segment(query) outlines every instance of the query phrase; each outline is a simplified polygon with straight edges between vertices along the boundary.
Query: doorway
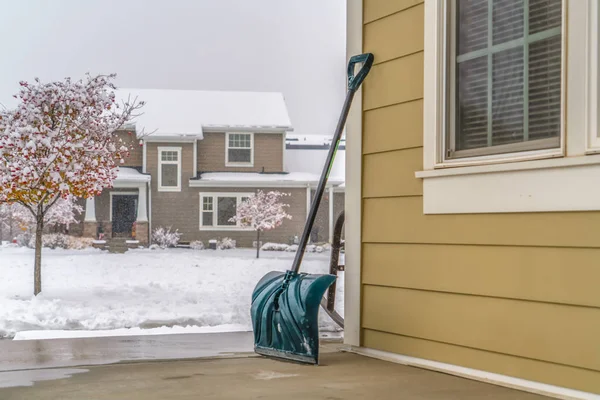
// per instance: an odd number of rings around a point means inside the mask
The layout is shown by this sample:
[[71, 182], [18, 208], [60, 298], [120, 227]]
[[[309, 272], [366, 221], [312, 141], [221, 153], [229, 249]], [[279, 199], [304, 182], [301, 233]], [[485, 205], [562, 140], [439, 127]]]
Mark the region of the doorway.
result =
[[117, 194], [115, 193], [111, 195], [112, 211], [111, 209], [112, 229], [113, 236], [130, 237], [132, 233], [133, 224], [137, 218], [137, 208], [138, 194]]

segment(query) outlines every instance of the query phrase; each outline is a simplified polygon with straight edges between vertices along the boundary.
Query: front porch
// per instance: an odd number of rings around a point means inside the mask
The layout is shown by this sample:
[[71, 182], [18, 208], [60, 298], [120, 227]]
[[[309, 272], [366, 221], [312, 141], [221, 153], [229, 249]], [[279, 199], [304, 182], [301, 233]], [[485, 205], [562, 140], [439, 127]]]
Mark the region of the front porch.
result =
[[[116, 337], [85, 339], [64, 339], [40, 341], [8, 341], [0, 344], [0, 387], [0, 398], [49, 399], [117, 399], [142, 398], [147, 400], [172, 398], [191, 399], [280, 399], [284, 397], [290, 399], [442, 399], [446, 400], [483, 399], [540, 400], [546, 397], [422, 369], [397, 364], [346, 352], [340, 342], [322, 340], [321, 365], [317, 367], [278, 361], [257, 356], [252, 350], [252, 332], [247, 332], [229, 333], [170, 335], [166, 336]], [[19, 363], [11, 362], [10, 357], [18, 357]], [[6, 366], [20, 369], [13, 372]], [[34, 383], [26, 388], [23, 383]]]
[[150, 242], [148, 210], [149, 206], [148, 189], [151, 175], [143, 174], [133, 168], [120, 168], [119, 172], [112, 189], [105, 190], [100, 196], [86, 200], [83, 236], [109, 241], [114, 238], [122, 240], [137, 240], [142, 246]]

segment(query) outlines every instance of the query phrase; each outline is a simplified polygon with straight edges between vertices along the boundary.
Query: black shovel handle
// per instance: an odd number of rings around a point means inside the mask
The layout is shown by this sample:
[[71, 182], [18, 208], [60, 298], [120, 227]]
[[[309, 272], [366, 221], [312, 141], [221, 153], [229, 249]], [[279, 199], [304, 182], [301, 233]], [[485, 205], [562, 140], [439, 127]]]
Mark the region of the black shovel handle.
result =
[[[351, 57], [349, 61], [348, 68], [348, 89], [345, 101], [338, 122], [328, 154], [315, 195], [312, 201], [308, 217], [300, 241], [291, 270], [292, 273], [298, 273], [309, 238], [326, 185], [340, 141], [341, 137], [354, 95], [366, 77], [373, 63], [373, 54], [367, 53]], [[355, 77], [354, 70], [357, 63], [363, 63], [362, 67]], [[328, 200], [333, 202], [333, 199]]]
[[[350, 58], [348, 66], [348, 90], [352, 91], [356, 91], [360, 86], [368, 74], [373, 64], [374, 58], [373, 53], [366, 53], [364, 54], [356, 55]], [[363, 64], [361, 68], [358, 73], [354, 75], [356, 64], [361, 63]]]

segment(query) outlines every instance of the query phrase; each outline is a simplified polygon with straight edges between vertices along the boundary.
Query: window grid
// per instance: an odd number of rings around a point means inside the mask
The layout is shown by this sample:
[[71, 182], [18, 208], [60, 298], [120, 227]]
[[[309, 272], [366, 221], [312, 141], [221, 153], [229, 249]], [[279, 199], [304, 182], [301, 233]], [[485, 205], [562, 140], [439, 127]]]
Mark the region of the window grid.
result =
[[[494, 22], [493, 0], [488, 0], [487, 29], [487, 47], [475, 49], [463, 54], [457, 55], [458, 37], [454, 40], [453, 46], [455, 54], [454, 59], [455, 70], [458, 71], [458, 66], [462, 63], [482, 57], [487, 56], [487, 147], [481, 147], [481, 149], [491, 148], [493, 144], [493, 86], [494, 78], [493, 58], [495, 54], [508, 50], [523, 47], [523, 139], [520, 143], [529, 142], [529, 45], [535, 43], [562, 35], [562, 21], [560, 26], [546, 29], [530, 34], [529, 14], [529, 6], [530, 0], [523, 0], [523, 32], [522, 37], [505, 42], [494, 44], [493, 26]], [[452, 134], [448, 149], [448, 156], [456, 151], [459, 134], [456, 123], [453, 122], [451, 130]], [[453, 16], [454, 31], [458, 29], [459, 19], [458, 15]], [[458, 86], [454, 85], [456, 92], [452, 101], [458, 102]], [[453, 109], [455, 114], [458, 109], [458, 104]], [[461, 0], [454, 0], [455, 8], [456, 2]], [[455, 73], [453, 79], [458, 78]]]
[[[200, 228], [209, 228], [209, 230], [229, 229], [238, 230], [243, 230], [247, 228], [242, 227], [239, 221], [238, 222], [226, 225], [219, 225], [219, 207], [213, 206], [218, 203], [218, 199], [235, 199], [235, 204], [236, 210], [241, 203], [249, 198], [252, 194], [245, 193], [241, 194], [237, 193], [212, 193], [210, 194], [201, 195], [201, 201], [202, 209], [200, 215]], [[208, 214], [210, 214], [210, 222], [206, 221], [204, 217]]]

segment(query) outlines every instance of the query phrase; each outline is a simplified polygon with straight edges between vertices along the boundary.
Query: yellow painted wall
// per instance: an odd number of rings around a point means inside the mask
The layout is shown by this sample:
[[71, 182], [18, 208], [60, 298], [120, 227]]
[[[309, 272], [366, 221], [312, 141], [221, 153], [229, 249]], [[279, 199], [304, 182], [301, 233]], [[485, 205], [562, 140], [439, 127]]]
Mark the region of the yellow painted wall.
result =
[[442, 215], [423, 215], [422, 182], [413, 175], [423, 166], [423, 40], [424, 5], [422, 0], [364, 0], [363, 51], [375, 53], [375, 65], [363, 86], [363, 121], [362, 322], [362, 346], [600, 394], [600, 212], [568, 213]]

